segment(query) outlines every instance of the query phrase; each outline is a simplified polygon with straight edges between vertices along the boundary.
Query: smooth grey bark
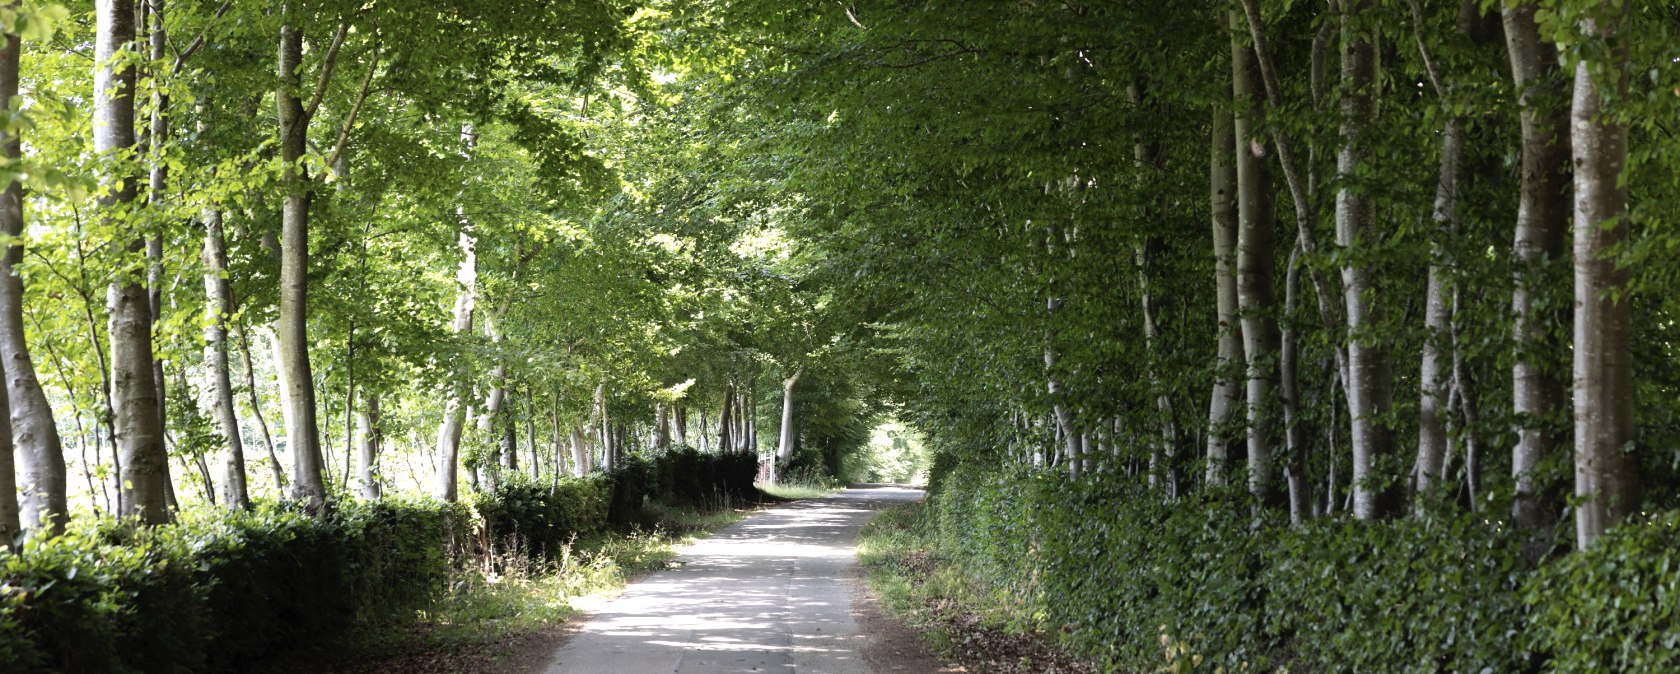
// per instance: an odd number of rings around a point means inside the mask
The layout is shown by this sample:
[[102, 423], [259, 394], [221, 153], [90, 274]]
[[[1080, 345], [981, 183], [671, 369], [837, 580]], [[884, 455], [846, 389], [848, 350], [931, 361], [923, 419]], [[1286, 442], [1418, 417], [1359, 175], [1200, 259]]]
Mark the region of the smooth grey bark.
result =
[[[1297, 244], [1301, 247], [1303, 257], [1310, 259], [1317, 255], [1317, 239], [1313, 227], [1315, 186], [1309, 176], [1304, 177], [1291, 138], [1279, 128], [1272, 132], [1272, 143], [1291, 198], [1297, 233]], [[1271, 56], [1258, 5], [1258, 0], [1239, 0], [1253, 45], [1254, 62], [1259, 71], [1268, 104], [1281, 96], [1282, 88]], [[1336, 287], [1334, 278], [1311, 266], [1309, 272], [1321, 320], [1327, 333], [1337, 336], [1346, 325], [1341, 304], [1334, 299], [1342, 294]], [[1348, 351], [1338, 343], [1332, 348], [1338, 379], [1345, 391], [1349, 375]]]
[[[35, 529], [60, 531], [67, 518], [67, 478], [60, 434], [31, 357], [24, 327], [22, 280], [16, 268], [22, 261], [24, 250], [21, 238], [24, 230], [21, 183], [13, 179], [0, 192], [0, 232], [10, 243], [0, 255], [0, 365], [5, 381], [4, 392], [9, 413], [3, 421], [10, 429], [2, 435], [6, 446], [0, 450], [0, 487], [7, 493], [0, 497], [0, 526], [15, 534], [20, 524]], [[21, 42], [16, 34], [7, 34], [0, 55], [0, 105], [8, 105], [19, 94]], [[16, 161], [22, 157], [20, 134], [13, 132], [0, 137], [0, 148], [8, 160]], [[22, 497], [21, 521], [17, 498], [19, 491]], [[13, 466], [14, 455], [21, 460], [21, 466]], [[0, 538], [0, 544], [10, 540], [9, 536]]]
[[[14, 547], [21, 532], [20, 510], [17, 495], [13, 439], [9, 415], [0, 415], [0, 549], [10, 549]], [[6, 387], [0, 387], [0, 404], [9, 404]]]
[[1618, 264], [1616, 253], [1628, 242], [1627, 189], [1621, 179], [1627, 159], [1627, 126], [1605, 110], [1605, 98], [1627, 95], [1626, 50], [1616, 42], [1617, 10], [1606, 3], [1596, 16], [1583, 19], [1582, 33], [1611, 42], [1597, 62], [1586, 58], [1576, 65], [1571, 123], [1574, 176], [1574, 252], [1573, 393], [1574, 398], [1576, 527], [1578, 549], [1586, 549], [1609, 528], [1634, 513], [1640, 502], [1640, 485], [1634, 455], [1628, 450], [1635, 438], [1631, 352], [1631, 304], [1627, 296], [1630, 270]]
[[1308, 476], [1308, 458], [1309, 444], [1301, 425], [1297, 315], [1300, 291], [1301, 246], [1297, 245], [1292, 250], [1285, 273], [1285, 288], [1284, 315], [1279, 356], [1280, 394], [1283, 415], [1285, 448], [1288, 456], [1286, 475], [1291, 521], [1297, 525], [1312, 516], [1312, 484]]
[[686, 406], [679, 403], [675, 403], [674, 416], [674, 422], [675, 440], [677, 444], [686, 446], [688, 443], [688, 418]]
[[[1432, 212], [1433, 225], [1426, 285], [1424, 338], [1420, 354], [1419, 377], [1418, 440], [1411, 483], [1414, 511], [1421, 514], [1429, 503], [1428, 495], [1444, 463], [1449, 442], [1447, 417], [1451, 403], [1450, 360], [1452, 304], [1448, 293], [1445, 241], [1458, 232], [1458, 199], [1464, 120], [1452, 112], [1451, 82], [1440, 72], [1423, 36], [1423, 11], [1417, 0], [1410, 0], [1413, 34], [1427, 74], [1442, 107], [1448, 116], [1441, 133], [1438, 176]], [[1460, 35], [1468, 37], [1473, 9], [1466, 1], [1461, 8], [1457, 30]]]
[[[1450, 401], [1450, 358], [1452, 305], [1447, 286], [1445, 253], [1440, 242], [1458, 233], [1458, 197], [1460, 181], [1460, 159], [1463, 149], [1464, 119], [1450, 112], [1441, 132], [1438, 181], [1432, 212], [1434, 228], [1425, 294], [1425, 333], [1420, 362], [1419, 434], [1413, 481], [1416, 498], [1413, 505], [1420, 512], [1427, 502], [1426, 495], [1433, 487], [1435, 477], [1442, 470], [1449, 440], [1447, 414]], [[1422, 13], [1417, 3], [1413, 2], [1414, 30], [1424, 62], [1430, 65], [1429, 75], [1443, 106], [1450, 109], [1453, 104], [1450, 85], [1434, 68], [1433, 61], [1422, 37]], [[1468, 12], [1460, 12], [1459, 33], [1468, 35]]]
[[1223, 486], [1226, 479], [1229, 447], [1233, 439], [1233, 416], [1242, 396], [1237, 371], [1244, 359], [1238, 312], [1237, 285], [1235, 272], [1238, 231], [1237, 174], [1234, 159], [1235, 140], [1234, 119], [1230, 110], [1216, 105], [1213, 115], [1210, 149], [1210, 194], [1213, 255], [1215, 259], [1216, 310], [1218, 326], [1215, 377], [1210, 402], [1206, 451], [1206, 481], [1211, 486]]
[[204, 332], [206, 377], [211, 385], [212, 415], [225, 442], [226, 452], [223, 479], [223, 502], [227, 507], [239, 510], [248, 509], [250, 505], [243, 442], [236, 412], [228, 356], [228, 319], [232, 312], [231, 292], [227, 276], [228, 268], [222, 213], [216, 208], [208, 207], [203, 210], [202, 219], [206, 229], [202, 257], [205, 268], [204, 279], [207, 300]]
[[791, 375], [783, 380], [783, 399], [778, 449], [776, 456], [777, 461], [785, 463], [793, 459], [794, 445], [793, 419], [794, 413], [794, 393], [795, 387], [803, 373], [803, 368], [798, 368]]
[[[108, 332], [111, 348], [113, 424], [119, 453], [122, 457], [120, 515], [138, 517], [147, 524], [165, 523], [170, 517], [167, 502], [167, 459], [152, 349], [151, 312], [143, 279], [132, 271], [124, 271], [113, 280], [107, 294]], [[97, 7], [94, 112], [94, 150], [102, 157], [113, 158], [135, 146], [135, 92], [137, 72], [125, 53], [134, 49], [136, 12], [133, 0], [99, 0]], [[137, 198], [137, 180], [124, 169], [113, 175], [108, 168], [102, 179], [101, 207], [108, 211], [128, 208]], [[130, 255], [144, 251], [145, 239], [137, 237], [125, 246]]]
[[304, 36], [293, 15], [293, 3], [282, 4], [277, 63], [279, 82], [275, 93], [283, 187], [279, 316], [276, 325], [283, 408], [288, 446], [293, 456], [292, 499], [302, 501], [310, 512], [324, 512], [326, 489], [316, 405], [316, 393], [308, 349], [307, 305], [309, 256], [309, 212], [313, 194], [312, 179], [302, 161], [307, 151], [308, 128], [318, 108], [349, 26], [341, 25], [320, 66], [320, 83], [307, 105], [301, 97], [301, 76]]
[[594, 431], [599, 439], [600, 459], [599, 466], [601, 470], [610, 472], [615, 466], [613, 461], [614, 457], [613, 440], [610, 420], [607, 407], [607, 400], [604, 381], [598, 383], [594, 396], [595, 418]]
[[[1480, 456], [1479, 440], [1475, 431], [1478, 423], [1477, 397], [1474, 385], [1469, 376], [1462, 350], [1456, 347], [1462, 339], [1463, 322], [1462, 303], [1462, 289], [1455, 289], [1452, 298], [1452, 337], [1454, 345], [1452, 352], [1451, 406], [1457, 411], [1457, 416], [1448, 418], [1463, 426], [1449, 426], [1452, 436], [1462, 438], [1461, 444], [1464, 457], [1465, 484], [1471, 512], [1477, 511], [1480, 486], [1479, 460]], [[1441, 480], [1447, 479], [1450, 466], [1443, 461]]]
[[1276, 218], [1271, 175], [1264, 142], [1255, 132], [1263, 118], [1264, 95], [1254, 54], [1235, 34], [1232, 38], [1232, 79], [1236, 113], [1234, 125], [1237, 191], [1236, 289], [1244, 363], [1246, 398], [1246, 437], [1249, 491], [1256, 501], [1265, 505], [1276, 500], [1272, 450], [1276, 435], [1275, 413], [1279, 339], [1276, 312], [1274, 246]]
[[1393, 450], [1393, 434], [1382, 421], [1391, 406], [1388, 355], [1378, 336], [1369, 333], [1380, 321], [1379, 305], [1373, 300], [1377, 285], [1369, 262], [1359, 259], [1365, 249], [1373, 245], [1376, 238], [1372, 201], [1357, 184], [1365, 157], [1359, 138], [1374, 116], [1371, 95], [1375, 77], [1375, 54], [1368, 28], [1360, 24], [1364, 0], [1343, 0], [1340, 21], [1342, 36], [1342, 90], [1340, 104], [1340, 146], [1337, 156], [1337, 169], [1341, 187], [1337, 190], [1335, 213], [1337, 242], [1348, 258], [1341, 268], [1347, 325], [1349, 333], [1347, 390], [1352, 428], [1350, 436], [1353, 456], [1353, 515], [1358, 519], [1371, 519], [1390, 513], [1396, 506], [1393, 490], [1377, 465]]
[[[454, 502], [458, 496], [458, 473], [457, 468], [461, 438], [466, 419], [465, 399], [468, 394], [468, 385], [463, 375], [457, 377], [451, 389], [437, 434], [436, 449], [438, 465], [432, 495], [439, 500]], [[457, 239], [462, 255], [456, 274], [457, 296], [452, 315], [451, 331], [457, 336], [469, 334], [473, 326], [477, 300], [476, 240], [470, 218], [463, 206], [458, 208], [460, 226]], [[471, 125], [463, 125], [462, 138], [470, 147], [475, 139]]]
[[[1173, 418], [1171, 399], [1160, 382], [1160, 377], [1154, 364], [1161, 339], [1157, 314], [1159, 310], [1148, 275], [1147, 260], [1156, 244], [1147, 240], [1135, 248], [1135, 260], [1138, 271], [1140, 302], [1144, 327], [1145, 349], [1149, 359], [1148, 376], [1152, 389], [1156, 390], [1155, 403], [1156, 423], [1159, 431], [1152, 444], [1149, 481], [1152, 488], [1160, 489], [1170, 498], [1177, 497], [1177, 482], [1174, 469], [1178, 430]], [[1083, 433], [1076, 443], [1079, 453], [1068, 457], [1073, 460], [1070, 472], [1075, 479], [1081, 474], [1086, 442]]]
[[[9, 411], [0, 417], [0, 549], [15, 546], [21, 527], [18, 481], [14, 459], [21, 447], [28, 468], [41, 459], [38, 448], [24, 446], [24, 441], [13, 434], [17, 425], [11, 419], [17, 408], [11, 404], [13, 382], [26, 383], [9, 372], [18, 365], [20, 354], [30, 380], [39, 391], [23, 336], [22, 285], [14, 267], [21, 260], [22, 246], [18, 241], [23, 229], [22, 194], [21, 182], [9, 180], [0, 196], [0, 233], [7, 237], [8, 244], [0, 255], [0, 377], [4, 377], [6, 385], [0, 387], [0, 403]], [[9, 106], [19, 94], [21, 41], [17, 34], [7, 33], [0, 51], [0, 105]], [[40, 507], [32, 508], [31, 519], [44, 522], [50, 528], [60, 528], [66, 511], [62, 503], [56, 511], [43, 497]], [[15, 162], [21, 158], [21, 139], [16, 132], [0, 136], [0, 146], [7, 160]], [[43, 492], [35, 484], [25, 484], [26, 493], [33, 495]], [[58, 463], [62, 476], [63, 461], [60, 449]], [[7, 7], [15, 10], [20, 3], [12, 2]], [[46, 408], [49, 421], [52, 410]], [[54, 427], [53, 438], [58, 438]]]
[[[487, 397], [484, 413], [478, 417], [477, 424], [484, 437], [491, 440], [492, 454], [482, 466], [483, 471], [489, 479], [492, 491], [500, 484], [499, 470], [503, 468], [513, 468], [517, 465], [516, 448], [511, 440], [512, 425], [505, 412], [509, 408], [506, 364], [498, 353], [489, 375], [491, 388]], [[493, 351], [498, 351], [505, 340], [505, 334], [499, 324], [509, 305], [503, 302], [496, 310], [487, 311], [484, 321], [485, 329], [491, 339]], [[500, 419], [502, 434], [498, 437], [495, 430]]]
[[[153, 94], [149, 142], [154, 158], [150, 164], [148, 184], [148, 203], [155, 206], [163, 201], [168, 179], [168, 168], [160, 154], [170, 141], [171, 131], [169, 111], [170, 98], [161, 88]], [[163, 309], [163, 293], [164, 277], [162, 236], [154, 234], [145, 239], [147, 266], [147, 297], [151, 331], [155, 343]], [[166, 59], [169, 40], [164, 21], [165, 0], [142, 0], [141, 16], [148, 20], [150, 55], [154, 64], [161, 64]], [[168, 428], [168, 398], [163, 359], [153, 357], [152, 361], [153, 375], [158, 403], [159, 429]], [[166, 459], [164, 481], [166, 502], [171, 509], [178, 509]], [[160, 73], [153, 71], [151, 77], [160, 77]]]
[[654, 446], [662, 449], [670, 446], [671, 440], [670, 417], [671, 407], [669, 403], [660, 402], [656, 404], [655, 417], [655, 431]]
[[1502, 19], [1515, 85], [1519, 93], [1521, 140], [1521, 185], [1513, 248], [1516, 265], [1513, 276], [1512, 307], [1513, 323], [1512, 410], [1517, 421], [1517, 441], [1512, 450], [1512, 471], [1515, 482], [1511, 515], [1519, 527], [1543, 528], [1560, 513], [1563, 503], [1557, 486], [1539, 484], [1535, 471], [1541, 462], [1565, 442], [1560, 416], [1568, 401], [1566, 383], [1559, 373], [1546, 365], [1561, 355], [1547, 327], [1561, 317], [1540, 311], [1541, 297], [1548, 293], [1547, 270], [1564, 257], [1569, 232], [1570, 144], [1569, 112], [1556, 89], [1566, 83], [1558, 67], [1555, 47], [1542, 39], [1534, 16], [1538, 3], [1533, 0], [1520, 0], [1503, 5]]
[[237, 330], [244, 364], [245, 382], [252, 413], [263, 439], [267, 457], [274, 476], [277, 493], [284, 495], [287, 487], [286, 474], [278, 457], [274, 440], [262, 411], [261, 403], [254, 371], [254, 362], [246, 329], [243, 322], [236, 322], [234, 326]]
[[[470, 385], [464, 378], [464, 374], [458, 374], [452, 386], [439, 427], [436, 444], [437, 470], [433, 491], [433, 497], [451, 503], [458, 498], [458, 470], [460, 443], [466, 420], [470, 415], [466, 402]], [[463, 256], [456, 272], [457, 296], [452, 314], [451, 331], [458, 337], [471, 333], [476, 315], [477, 295], [477, 266], [475, 229], [463, 202], [457, 205], [458, 223], [457, 244]], [[469, 160], [476, 146], [477, 136], [472, 124], [462, 124], [460, 135], [465, 159]]]
[[718, 451], [722, 453], [731, 451], [734, 447], [731, 434], [732, 418], [732, 406], [734, 399], [733, 384], [729, 384], [725, 390], [720, 418], [718, 436]]
[[357, 412], [357, 487], [358, 493], [364, 500], [378, 500], [381, 496], [382, 488], [378, 478], [377, 467], [383, 444], [383, 432], [381, 424], [380, 397], [377, 393], [369, 392], [363, 396], [363, 402]]
[[592, 470], [589, 453], [586, 446], [583, 430], [579, 428], [573, 428], [570, 433], [570, 449], [572, 457], [572, 473], [574, 477], [581, 478], [585, 476]]

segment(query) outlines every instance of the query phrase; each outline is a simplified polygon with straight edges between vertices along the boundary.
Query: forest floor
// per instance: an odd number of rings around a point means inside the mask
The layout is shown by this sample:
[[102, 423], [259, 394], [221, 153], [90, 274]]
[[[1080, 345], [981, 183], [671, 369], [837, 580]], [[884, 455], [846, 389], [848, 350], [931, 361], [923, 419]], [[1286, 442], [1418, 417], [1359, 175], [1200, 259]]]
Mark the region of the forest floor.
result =
[[955, 663], [950, 670], [978, 674], [1089, 674], [1099, 670], [1092, 664], [1061, 649], [1053, 633], [1029, 627], [1032, 621], [998, 593], [984, 586], [972, 574], [938, 554], [937, 546], [919, 531], [914, 523], [922, 504], [914, 503], [889, 508], [862, 530], [859, 548], [869, 587], [891, 618], [921, 634], [939, 655]]

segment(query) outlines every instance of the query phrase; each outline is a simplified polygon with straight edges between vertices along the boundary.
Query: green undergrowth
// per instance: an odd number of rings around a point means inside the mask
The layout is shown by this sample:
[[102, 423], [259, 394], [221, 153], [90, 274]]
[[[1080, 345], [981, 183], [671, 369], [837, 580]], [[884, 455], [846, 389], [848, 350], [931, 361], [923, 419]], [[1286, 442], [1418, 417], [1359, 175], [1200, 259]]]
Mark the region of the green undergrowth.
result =
[[788, 500], [796, 500], [826, 497], [839, 491], [840, 487], [818, 481], [784, 481], [779, 483], [760, 482], [755, 485], [760, 491], [774, 498]]
[[1588, 551], [1535, 558], [1535, 540], [1500, 523], [1457, 512], [1373, 522], [1326, 518], [1295, 527], [1281, 514], [1252, 515], [1239, 499], [1205, 495], [1169, 502], [1118, 481], [1069, 480], [1064, 475], [1023, 469], [1001, 475], [961, 467], [943, 478], [928, 503], [886, 512], [864, 530], [860, 554], [887, 605], [949, 643], [952, 615], [998, 630], [995, 634], [1048, 638], [1106, 672], [1559, 672], [1612, 673], [1680, 670], [1680, 512], [1654, 513], [1614, 529]]
[[864, 527], [859, 538], [859, 559], [866, 571], [868, 582], [888, 612], [920, 631], [933, 648], [946, 657], [962, 659], [965, 652], [985, 654], [985, 645], [971, 643], [989, 633], [1012, 634], [1027, 642], [1039, 642], [1040, 651], [1055, 641], [1040, 614], [1019, 596], [998, 585], [988, 583], [942, 548], [927, 523], [924, 503], [912, 503], [885, 509]]
[[458, 503], [390, 498], [379, 502], [333, 501], [325, 514], [313, 516], [286, 504], [264, 504], [251, 512], [230, 512], [207, 507], [181, 511], [173, 524], [155, 527], [81, 517], [61, 536], [30, 536], [18, 550], [0, 550], [0, 672], [232, 672], [279, 658], [327, 659], [405, 634], [443, 642], [482, 639], [564, 619], [570, 598], [622, 584], [632, 575], [663, 565], [681, 537], [716, 526], [761, 498], [751, 484], [758, 463], [751, 454], [705, 454], [679, 447], [652, 457], [630, 457], [613, 473], [552, 481], [510, 475], [492, 492], [471, 494]]
[[671, 507], [653, 502], [645, 510], [651, 526], [599, 533], [566, 542], [555, 556], [533, 558], [515, 551], [454, 571], [447, 590], [430, 608], [420, 611], [415, 625], [375, 636], [363, 649], [375, 652], [410, 652], [417, 648], [450, 648], [462, 645], [494, 643], [510, 636], [535, 632], [566, 621], [577, 612], [573, 602], [583, 597], [615, 594], [644, 573], [662, 570], [677, 556], [677, 548], [747, 517], [752, 503], [727, 503], [720, 501], [704, 506]]

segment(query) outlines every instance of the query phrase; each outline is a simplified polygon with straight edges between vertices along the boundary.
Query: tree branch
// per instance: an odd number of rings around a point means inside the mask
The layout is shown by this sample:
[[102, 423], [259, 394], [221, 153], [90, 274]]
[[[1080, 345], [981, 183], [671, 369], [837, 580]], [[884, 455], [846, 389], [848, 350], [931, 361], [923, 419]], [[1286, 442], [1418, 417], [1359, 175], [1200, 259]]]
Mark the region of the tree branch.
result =
[[214, 13], [210, 25], [207, 25], [187, 47], [179, 53], [175, 60], [172, 70], [172, 74], [179, 74], [185, 66], [186, 61], [198, 51], [205, 43], [210, 29], [214, 27], [214, 21], [222, 18], [231, 8], [232, 0], [225, 0]]
[[303, 119], [313, 119], [323, 100], [327, 87], [330, 83], [342, 45], [346, 38], [350, 27], [349, 21], [341, 21], [340, 25], [328, 50], [324, 57], [321, 71], [312, 98], [304, 108]]
[[363, 78], [357, 97], [346, 119], [343, 123], [332, 153], [326, 164], [329, 167], [335, 166], [345, 151], [354, 125], [364, 105], [370, 90], [370, 85], [379, 64], [381, 52], [381, 43], [376, 39], [369, 67]]

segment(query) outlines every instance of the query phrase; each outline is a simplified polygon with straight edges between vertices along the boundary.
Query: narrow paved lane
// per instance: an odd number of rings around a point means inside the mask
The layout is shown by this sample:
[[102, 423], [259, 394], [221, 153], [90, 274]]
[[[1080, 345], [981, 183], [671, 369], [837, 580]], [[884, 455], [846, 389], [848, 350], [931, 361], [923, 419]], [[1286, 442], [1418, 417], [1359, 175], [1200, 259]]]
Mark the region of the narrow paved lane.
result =
[[853, 617], [851, 587], [845, 575], [855, 560], [855, 539], [860, 528], [878, 508], [922, 497], [919, 490], [891, 487], [852, 488], [832, 497], [779, 506], [731, 526], [683, 551], [675, 567], [634, 584], [619, 598], [599, 609], [581, 631], [556, 652], [547, 674], [710, 674], [770, 672], [781, 674], [871, 674], [859, 653], [863, 638]]

